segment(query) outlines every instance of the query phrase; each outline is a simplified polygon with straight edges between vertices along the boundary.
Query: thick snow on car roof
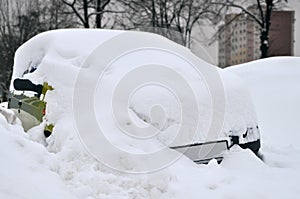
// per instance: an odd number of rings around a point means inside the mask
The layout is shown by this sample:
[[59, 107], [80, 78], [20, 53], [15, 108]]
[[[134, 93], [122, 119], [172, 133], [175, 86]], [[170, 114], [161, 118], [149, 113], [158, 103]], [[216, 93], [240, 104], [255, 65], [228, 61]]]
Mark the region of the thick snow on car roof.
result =
[[[19, 77], [27, 78], [36, 83], [42, 83], [46, 81], [56, 89], [52, 92], [48, 92], [47, 97], [47, 116], [48, 120], [55, 124], [65, 117], [71, 117], [72, 109], [72, 99], [77, 78], [82, 66], [97, 47], [115, 37], [125, 33], [124, 31], [108, 30], [102, 30], [69, 29], [65, 30], [57, 30], [43, 33], [38, 35], [27, 42], [16, 51], [15, 62], [13, 74], [13, 79]], [[161, 50], [148, 48], [126, 54], [126, 56], [120, 57], [106, 70], [102, 77], [103, 92], [95, 91], [95, 97], [102, 101], [127, 72], [146, 64], [151, 63], [164, 65], [170, 68], [175, 72], [183, 77], [193, 90], [197, 98], [199, 111], [198, 118], [188, 114], [194, 111], [195, 107], [192, 105], [185, 106], [188, 117], [186, 126], [192, 124], [198, 119], [198, 129], [196, 133], [186, 131], [179, 144], [189, 144], [191, 136], [196, 136], [193, 142], [204, 140], [208, 137], [207, 133], [210, 126], [213, 112], [213, 106], [211, 98], [211, 91], [207, 84], [205, 77], [199, 75], [195, 69], [186, 61], [179, 56]], [[231, 73], [217, 68], [199, 59], [199, 63], [203, 66], [214, 68], [218, 71], [223, 82], [225, 98], [225, 118], [223, 122], [223, 128], [217, 137], [223, 138], [231, 134], [235, 134], [240, 135], [246, 132], [247, 128], [257, 126], [255, 111], [252, 104], [251, 97], [247, 89], [240, 78]], [[133, 120], [133, 123], [151, 123], [150, 118], [149, 111], [153, 105], [160, 104], [163, 108], [166, 114], [166, 121], [162, 130], [166, 132], [158, 138], [165, 141], [172, 138], [173, 134], [177, 132], [181, 119], [181, 105], [172, 92], [158, 84], [152, 84], [136, 90], [129, 100], [127, 119], [129, 121]], [[167, 43], [171, 45], [171, 50], [183, 49], [183, 52], [192, 53], [188, 50], [163, 37], [150, 33], [143, 33], [141, 32], [136, 35], [146, 35], [147, 40], [154, 41], [154, 39], [162, 43]], [[105, 112], [105, 107], [109, 107], [110, 101], [95, 103], [97, 117], [100, 118], [106, 114], [110, 114], [109, 109]], [[109, 131], [118, 132], [118, 127], [111, 118], [109, 121], [102, 122]], [[113, 51], [121, 47], [118, 43], [113, 43], [111, 47], [107, 50]], [[101, 54], [96, 56], [97, 62], [101, 63], [104, 58]], [[117, 133], [116, 137], [112, 136], [111, 140], [122, 140]], [[31, 68], [37, 68], [33, 73], [23, 73], [30, 70]], [[224, 103], [224, 99], [214, 99], [220, 103]], [[252, 137], [250, 141], [256, 141], [257, 135]], [[186, 100], [194, 96], [184, 96]], [[90, 69], [90, 74], [95, 73]], [[85, 96], [82, 96], [82, 100], [85, 100]], [[217, 110], [221, 116], [221, 110]], [[150, 75], [145, 73], [145, 76]]]

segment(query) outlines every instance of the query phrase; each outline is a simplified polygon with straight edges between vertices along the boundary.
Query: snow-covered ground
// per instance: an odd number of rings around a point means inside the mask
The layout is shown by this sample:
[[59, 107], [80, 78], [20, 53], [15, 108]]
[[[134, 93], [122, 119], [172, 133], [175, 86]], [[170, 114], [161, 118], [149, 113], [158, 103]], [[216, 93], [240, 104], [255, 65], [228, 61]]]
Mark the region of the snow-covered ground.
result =
[[[103, 39], [97, 37], [97, 31], [91, 32], [84, 42], [73, 43], [72, 37], [84, 36], [84, 32], [71, 32], [65, 31], [59, 38], [50, 37], [46, 40], [36, 39], [24, 45], [17, 51], [15, 61], [14, 77], [20, 77], [28, 67], [39, 67], [34, 73], [25, 75], [36, 83], [49, 82], [56, 90], [47, 93], [47, 116], [49, 121], [55, 123], [54, 134], [44, 141], [42, 133], [44, 123], [24, 133], [19, 121], [11, 125], [0, 113], [0, 198], [155, 198], [298, 198], [300, 191], [298, 187], [300, 176], [300, 148], [297, 143], [300, 136], [297, 126], [300, 110], [300, 58], [274, 58], [262, 60], [234, 67], [220, 72], [225, 74], [224, 81], [231, 84], [230, 88], [238, 88], [228, 95], [238, 96], [237, 101], [229, 101], [234, 108], [226, 112], [225, 123], [232, 128], [241, 129], [256, 121], [255, 110], [261, 130], [263, 162], [250, 151], [235, 147], [225, 155], [223, 162], [219, 165], [213, 160], [207, 165], [197, 165], [185, 157], [166, 168], [159, 171], [143, 174], [131, 174], [120, 172], [105, 166], [87, 153], [77, 136], [73, 119], [71, 105], [74, 85], [79, 68], [86, 58]], [[138, 93], [132, 100], [132, 119], [140, 122], [140, 125], [146, 125], [133, 113], [139, 111], [138, 115], [147, 122], [148, 118], [140, 113], [145, 113], [145, 107], [139, 101], [139, 96], [147, 99], [152, 98], [143, 93]], [[165, 104], [167, 110], [173, 117], [170, 122], [176, 122], [177, 116], [172, 108], [172, 104]], [[240, 79], [244, 80], [251, 92], [240, 92]], [[121, 139], [127, 143], [124, 147], [129, 150], [140, 144]], [[175, 65], [179, 71], [185, 75], [192, 73], [181, 66]], [[113, 70], [107, 72], [107, 77], [122, 76]], [[121, 32], [116, 32], [112, 34], [105, 34], [108, 39]], [[253, 100], [255, 112], [249, 102], [250, 94]], [[207, 94], [204, 92], [202, 100], [205, 106]], [[192, 84], [203, 81], [193, 77]], [[112, 140], [119, 144], [120, 140], [116, 141], [112, 135]], [[203, 110], [202, 114], [212, 114]], [[163, 97], [159, 96], [154, 99], [159, 100]], [[237, 120], [238, 114], [243, 119]], [[225, 80], [234, 78], [235, 81]], [[205, 125], [199, 128], [206, 129]], [[141, 149], [148, 150], [147, 146]], [[230, 74], [235, 73], [238, 77]], [[148, 104], [154, 102], [144, 102]]]

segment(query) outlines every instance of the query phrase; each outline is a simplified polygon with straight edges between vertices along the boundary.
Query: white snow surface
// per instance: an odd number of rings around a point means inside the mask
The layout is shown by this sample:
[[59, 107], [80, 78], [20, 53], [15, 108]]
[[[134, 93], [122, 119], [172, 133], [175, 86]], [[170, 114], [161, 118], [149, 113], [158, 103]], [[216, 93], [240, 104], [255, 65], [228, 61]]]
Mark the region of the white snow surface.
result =
[[[252, 62], [238, 66], [228, 68], [227, 70], [235, 73], [241, 77], [244, 80], [251, 92], [251, 96], [253, 100], [258, 118], [258, 122], [260, 125], [264, 142], [275, 144], [279, 146], [286, 146], [291, 145], [297, 147], [300, 136], [299, 131], [300, 106], [296, 104], [300, 103], [300, 86], [299, 82], [300, 74], [300, 62], [298, 57], [275, 57], [269, 59], [261, 60]], [[268, 133], [262, 133], [264, 132], [270, 132]]]
[[[23, 76], [37, 83], [47, 82], [56, 89], [47, 93], [47, 119], [55, 124], [53, 135], [45, 140], [42, 134], [44, 123], [32, 129], [25, 133], [19, 123], [11, 124], [0, 113], [0, 198], [158, 198], [298, 198], [300, 191], [298, 187], [300, 176], [300, 148], [297, 142], [300, 136], [297, 124], [299, 119], [300, 79], [300, 58], [274, 58], [257, 61], [220, 71], [224, 82], [227, 96], [235, 96], [226, 100], [228, 109], [226, 113], [224, 130], [233, 129], [238, 131], [258, 122], [261, 128], [263, 162], [250, 151], [234, 147], [225, 155], [223, 162], [219, 166], [214, 159], [207, 165], [197, 165], [188, 159], [183, 157], [169, 167], [156, 172], [138, 175], [119, 172], [109, 168], [89, 155], [80, 142], [76, 134], [71, 105], [74, 85], [79, 68], [89, 54], [102, 42], [112, 37], [122, 33], [122, 31], [101, 31], [101, 38], [98, 30], [61, 30], [39, 35], [20, 47], [16, 53], [13, 78], [21, 77], [24, 71], [30, 67], [37, 67], [36, 72]], [[140, 117], [147, 117], [148, 111], [146, 106], [153, 103], [148, 96], [141, 92], [132, 98], [132, 107], [138, 115], [131, 111], [130, 118], [141, 125], [147, 124], [147, 119], [143, 122]], [[169, 118], [171, 122], [178, 122], [173, 106], [168, 101], [164, 101], [170, 114], [174, 118]], [[154, 101], [163, 99], [168, 96], [165, 92], [157, 91], [161, 94], [157, 99], [149, 94]], [[198, 91], [204, 99], [208, 96], [205, 88], [201, 87]], [[195, 85], [203, 80], [193, 77], [190, 84]], [[109, 77], [117, 76], [113, 68]], [[211, 114], [208, 107], [202, 114]], [[147, 101], [143, 104], [139, 102], [142, 97]], [[211, 106], [204, 100], [202, 105]], [[254, 102], [254, 109], [250, 100], [251, 96]], [[136, 143], [131, 142], [132, 146], [140, 146]], [[250, 94], [245, 88], [245, 84], [250, 90]], [[85, 38], [80, 41], [73, 38]], [[188, 75], [192, 71], [188, 71], [183, 75]], [[258, 120], [257, 122], [255, 112], [257, 112]], [[178, 71], [185, 71], [179, 67]], [[148, 149], [142, 147], [142, 151]], [[201, 128], [206, 129], [204, 124]]]

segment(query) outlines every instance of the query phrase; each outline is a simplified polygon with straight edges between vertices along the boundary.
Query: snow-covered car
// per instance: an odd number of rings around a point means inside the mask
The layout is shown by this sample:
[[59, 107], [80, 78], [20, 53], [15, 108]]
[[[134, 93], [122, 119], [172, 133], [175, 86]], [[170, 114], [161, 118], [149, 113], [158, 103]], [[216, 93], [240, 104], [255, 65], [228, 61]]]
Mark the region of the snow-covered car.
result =
[[[59, 128], [62, 122], [79, 114], [84, 115], [85, 108], [77, 104], [92, 104], [95, 116], [100, 124], [111, 133], [106, 136], [115, 144], [125, 145], [129, 148], [138, 148], [139, 144], [130, 141], [131, 137], [120, 133], [120, 126], [124, 125], [130, 130], [148, 126], [158, 129], [160, 133], [155, 139], [159, 142], [183, 153], [197, 163], [207, 162], [214, 157], [221, 162], [223, 150], [228, 150], [234, 143], [241, 147], [250, 149], [257, 154], [260, 148], [260, 134], [255, 112], [249, 92], [241, 79], [228, 71], [222, 70], [195, 57], [190, 50], [175, 43], [161, 36], [152, 33], [109, 30], [93, 30], [72, 29], [45, 32], [34, 37], [19, 48], [16, 53], [12, 81], [18, 78], [23, 78], [39, 84], [47, 82], [56, 89], [47, 93], [45, 99], [47, 112], [43, 119], [47, 118], [47, 123], [54, 124], [53, 135], [71, 133], [63, 128]], [[193, 89], [195, 96], [183, 95], [182, 102], [196, 96], [199, 110], [196, 118], [188, 113], [195, 111], [196, 107], [188, 104], [183, 107], [171, 91], [160, 84], [138, 84], [128, 100], [127, 115], [120, 112], [121, 124], [115, 124], [115, 116], [107, 116], [112, 113], [112, 103], [123, 104], [123, 99], [113, 99], [114, 91], [119, 84], [126, 85], [123, 81], [127, 74], [142, 66], [147, 68], [147, 64], [163, 65], [181, 75]], [[213, 99], [224, 105], [223, 110], [215, 110], [211, 98], [211, 91], [205, 83], [205, 78], [195, 72], [195, 68], [191, 67], [189, 62], [182, 58], [184, 54], [190, 56], [203, 66], [213, 68], [219, 74], [224, 94], [224, 99]], [[207, 134], [214, 111], [218, 114], [223, 114], [222, 128], [216, 137], [212, 139]], [[107, 68], [103, 65], [107, 58], [121, 49], [125, 49], [138, 41], [147, 45], [154, 45], [153, 49], [148, 46], [144, 48], [138, 47], [134, 50], [130, 49], [125, 53], [113, 58]], [[84, 81], [79, 83], [78, 79], [83, 72], [88, 83], [95, 73], [101, 74], [101, 85], [90, 88]], [[158, 104], [162, 107], [165, 113], [164, 122], [162, 126], [154, 122], [160, 120], [161, 115], [156, 116], [149, 114], [149, 109]], [[182, 113], [181, 108], [186, 108], [187, 116], [185, 126], [187, 130], [178, 137], [176, 133], [180, 129]], [[165, 44], [168, 51], [155, 48], [155, 45]], [[129, 41], [121, 38], [125, 34], [137, 39]], [[165, 74], [157, 72], [153, 75], [164, 80]], [[202, 156], [199, 152], [208, 146], [209, 152]], [[194, 124], [198, 124], [196, 132], [188, 132]], [[79, 86], [83, 91], [80, 99], [76, 93]], [[95, 99], [91, 99], [88, 92], [92, 92]], [[84, 123], [89, 123], [89, 116], [86, 116]], [[150, 77], [151, 73], [144, 72], [145, 77]], [[171, 51], [184, 53], [182, 54], [170, 53]], [[32, 68], [36, 69], [32, 73], [28, 73]], [[12, 82], [11, 91], [15, 90]], [[169, 142], [175, 138], [176, 142]], [[94, 67], [95, 63], [100, 67]]]

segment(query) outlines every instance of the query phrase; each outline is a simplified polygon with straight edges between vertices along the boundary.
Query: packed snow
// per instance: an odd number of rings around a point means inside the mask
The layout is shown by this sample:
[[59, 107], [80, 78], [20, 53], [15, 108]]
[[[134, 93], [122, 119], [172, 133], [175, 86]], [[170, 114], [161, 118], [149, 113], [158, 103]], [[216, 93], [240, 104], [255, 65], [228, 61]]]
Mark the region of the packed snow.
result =
[[[80, 30], [62, 30], [39, 35], [20, 47], [16, 53], [13, 78], [25, 76], [37, 84], [46, 81], [56, 89], [46, 94], [47, 108], [47, 120], [55, 124], [53, 135], [46, 139], [43, 138], [43, 129], [45, 122], [25, 133], [19, 121], [9, 123], [4, 116], [0, 113], [0, 198], [162, 198], [297, 198], [300, 193], [298, 187], [300, 175], [300, 149], [297, 144], [298, 136], [297, 120], [299, 116], [300, 82], [300, 58], [274, 58], [257, 61], [220, 71], [227, 96], [225, 119], [222, 137], [230, 129], [244, 132], [245, 128], [259, 124], [261, 129], [263, 162], [249, 150], [243, 150], [236, 146], [225, 154], [223, 162], [219, 165], [214, 159], [207, 165], [197, 165], [184, 156], [168, 167], [155, 172], [143, 174], [131, 174], [118, 171], [108, 167], [98, 161], [87, 152], [77, 136], [72, 112], [72, 97], [77, 76], [81, 66], [96, 47], [105, 41], [122, 33], [122, 31], [104, 31], [99, 38], [99, 30], [84, 31]], [[179, 123], [176, 100], [173, 96], [164, 92], [159, 88], [145, 87], [146, 91], [138, 91], [131, 99], [129, 117], [141, 126], [150, 124], [147, 106], [162, 102], [169, 118], [162, 130], [168, 135], [171, 127]], [[204, 80], [192, 74], [192, 70], [186, 69], [187, 65], [176, 65], [176, 60], [166, 59], [166, 64], [173, 65], [175, 70], [186, 76], [191, 78], [190, 84], [195, 88], [201, 101], [203, 120], [199, 128], [205, 131], [208, 127], [206, 118], [211, 115], [208, 90], [200, 83]], [[118, 134], [111, 136], [111, 140], [128, 150], [133, 150], [137, 147], [141, 147], [138, 152], [153, 150], [149, 144], [145, 146], [124, 138], [116, 139]], [[112, 85], [129, 67], [118, 71], [118, 62], [106, 74], [106, 85]], [[159, 141], [168, 142], [169, 136], [160, 136], [158, 140], [149, 143], [159, 147]], [[34, 73], [23, 74], [29, 68], [37, 68]], [[108, 121], [105, 128], [116, 130]], [[133, 163], [122, 162], [125, 167]], [[152, 52], [152, 56], [162, 57]], [[196, 138], [201, 140], [201, 134]], [[152, 94], [148, 90], [157, 92]], [[80, 40], [74, 38], [85, 38]], [[251, 97], [254, 103], [253, 107]]]

